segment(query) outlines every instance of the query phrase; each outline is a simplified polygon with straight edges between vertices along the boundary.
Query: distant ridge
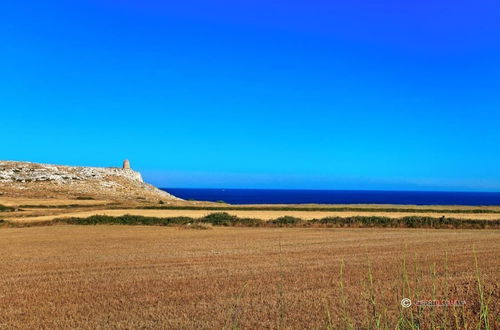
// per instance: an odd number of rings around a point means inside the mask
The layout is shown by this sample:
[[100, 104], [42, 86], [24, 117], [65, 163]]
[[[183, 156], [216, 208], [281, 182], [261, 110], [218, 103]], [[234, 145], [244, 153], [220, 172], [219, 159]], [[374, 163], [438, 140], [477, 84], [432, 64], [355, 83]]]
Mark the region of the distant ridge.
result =
[[144, 182], [140, 173], [131, 169], [128, 160], [126, 163], [128, 167], [124, 168], [112, 167], [89, 167], [56, 165], [14, 161], [0, 161], [0, 195], [11, 197], [54, 198], [71, 198], [86, 197], [100, 199], [127, 200], [181, 200], [176, 197], [151, 185]]

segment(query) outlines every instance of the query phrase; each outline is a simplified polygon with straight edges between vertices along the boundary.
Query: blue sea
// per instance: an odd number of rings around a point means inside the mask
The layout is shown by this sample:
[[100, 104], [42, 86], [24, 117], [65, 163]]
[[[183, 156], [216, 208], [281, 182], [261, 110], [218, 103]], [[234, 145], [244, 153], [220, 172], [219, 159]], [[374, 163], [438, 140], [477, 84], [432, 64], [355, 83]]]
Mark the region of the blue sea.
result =
[[177, 188], [161, 188], [176, 196], [186, 200], [190, 199], [202, 201], [222, 201], [232, 204], [303, 204], [307, 203], [330, 204], [401, 204], [424, 205], [500, 205], [500, 192], [440, 192], [418, 191], [381, 191], [359, 190], [285, 190], [263, 189], [199, 189]]

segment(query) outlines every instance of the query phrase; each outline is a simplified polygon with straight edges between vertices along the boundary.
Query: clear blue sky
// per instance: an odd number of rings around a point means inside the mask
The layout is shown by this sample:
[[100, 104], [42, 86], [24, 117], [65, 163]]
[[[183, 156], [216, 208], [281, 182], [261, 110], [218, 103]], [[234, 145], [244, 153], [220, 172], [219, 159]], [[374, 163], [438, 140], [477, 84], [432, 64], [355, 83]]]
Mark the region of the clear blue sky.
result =
[[169, 187], [220, 187], [358, 189], [462, 190], [500, 191], [500, 3], [496, 0], [445, 1], [279, 0], [178, 0], [171, 1], [135, 0], [19, 0], [0, 3], [0, 59], [1, 159], [93, 166], [118, 166], [125, 157], [153, 184]]

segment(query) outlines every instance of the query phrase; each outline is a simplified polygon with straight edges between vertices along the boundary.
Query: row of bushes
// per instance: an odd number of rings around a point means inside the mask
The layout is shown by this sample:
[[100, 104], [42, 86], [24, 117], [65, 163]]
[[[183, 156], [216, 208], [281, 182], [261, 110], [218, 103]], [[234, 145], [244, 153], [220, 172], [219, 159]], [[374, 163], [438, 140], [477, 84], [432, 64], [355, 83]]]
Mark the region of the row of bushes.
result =
[[414, 216], [399, 218], [394, 218], [375, 216], [333, 217], [328, 217], [320, 219], [306, 220], [290, 216], [286, 216], [267, 221], [253, 218], [242, 218], [223, 212], [218, 213], [213, 213], [201, 218], [181, 217], [169, 217], [165, 218], [130, 215], [125, 215], [116, 217], [101, 215], [97, 215], [85, 218], [71, 218], [54, 220], [54, 222], [82, 225], [113, 224], [134, 225], [152, 225], [169, 226], [193, 224], [210, 224], [214, 226], [266, 227], [381, 227], [404, 228], [446, 228], [475, 229], [492, 228], [496, 229], [500, 228], [500, 220], [459, 219], [443, 217], [439, 218]]
[[11, 207], [10, 207], [0, 204], [0, 212], [8, 212], [13, 211], [16, 209]]
[[335, 217], [328, 217], [321, 219], [316, 219], [311, 221], [312, 224], [316, 223], [334, 227], [391, 227], [414, 228], [445, 228], [468, 229], [500, 228], [500, 220], [467, 219], [463, 219], [442, 217], [439, 218], [431, 217], [411, 216], [399, 218], [379, 217], [369, 217], [358, 216], [349, 218]]
[[343, 212], [400, 212], [423, 213], [458, 213], [463, 214], [486, 213], [492, 213], [490, 214], [500, 213], [500, 210], [490, 209], [454, 209], [420, 208], [402, 208], [386, 207], [382, 208], [368, 207], [325, 207], [319, 206], [311, 207], [277, 206], [177, 206], [159, 205], [157, 206], [145, 206], [137, 207], [137, 209], [161, 209], [184, 210], [211, 210], [216, 211], [239, 210], [266, 211], [320, 211]]
[[250, 218], [241, 218], [225, 213], [213, 213], [201, 218], [195, 218], [179, 216], [180, 217], [154, 217], [131, 215], [116, 216], [96, 215], [85, 218], [65, 218], [53, 220], [56, 222], [72, 224], [85, 225], [110, 224], [137, 225], [158, 225], [162, 226], [183, 225], [197, 223], [204, 223], [216, 226], [259, 226], [265, 223], [263, 220]]

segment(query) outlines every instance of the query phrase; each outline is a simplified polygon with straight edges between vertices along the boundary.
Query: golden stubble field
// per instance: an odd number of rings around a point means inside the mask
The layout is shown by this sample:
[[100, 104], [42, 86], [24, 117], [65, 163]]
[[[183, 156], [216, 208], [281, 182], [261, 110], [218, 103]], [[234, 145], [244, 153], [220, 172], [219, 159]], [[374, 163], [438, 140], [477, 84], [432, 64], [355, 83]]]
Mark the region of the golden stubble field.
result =
[[[498, 327], [500, 232], [492, 230], [369, 229], [283, 228], [216, 228], [209, 230], [182, 229], [169, 227], [56, 225], [56, 226], [0, 229], [0, 328], [88, 328], [164, 328], [181, 329], [246, 328], [294, 329], [315, 328], [395, 328], [398, 324], [403, 328], [418, 325], [422, 328], [435, 328], [446, 324], [448, 328], [475, 328], [488, 324], [491, 329]], [[426, 299], [456, 299], [465, 301], [465, 307], [418, 307], [402, 308], [400, 302], [405, 296], [414, 302]]]

